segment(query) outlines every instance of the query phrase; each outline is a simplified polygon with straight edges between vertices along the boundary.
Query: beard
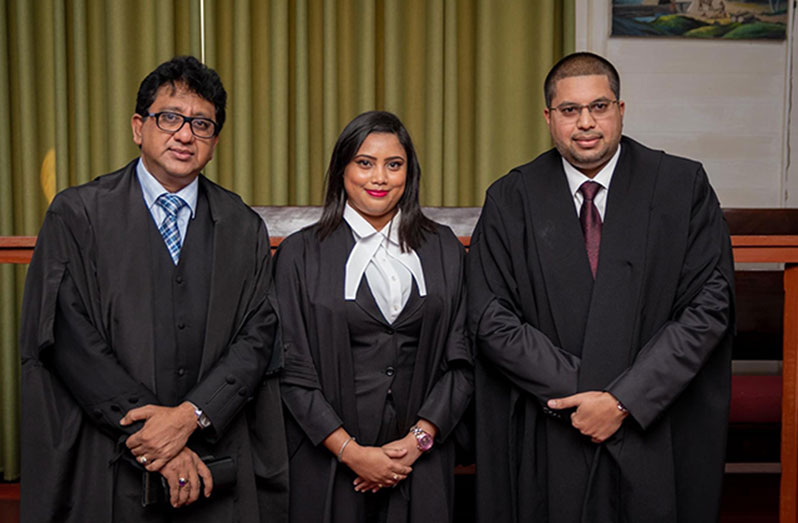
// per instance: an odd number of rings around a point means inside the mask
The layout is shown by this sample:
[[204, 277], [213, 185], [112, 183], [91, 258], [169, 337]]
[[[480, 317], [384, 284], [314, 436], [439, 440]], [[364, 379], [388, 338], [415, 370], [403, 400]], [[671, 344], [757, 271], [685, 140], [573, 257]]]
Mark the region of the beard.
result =
[[[579, 170], [594, 171], [596, 172], [608, 162], [616, 152], [620, 142], [620, 134], [613, 140], [607, 141], [605, 135], [596, 133], [596, 134], [577, 135], [573, 137], [566, 143], [556, 143], [555, 146], [563, 157], [571, 164]], [[600, 140], [595, 147], [586, 150], [580, 148], [573, 141], [578, 138], [585, 139], [591, 139], [596, 138]]]

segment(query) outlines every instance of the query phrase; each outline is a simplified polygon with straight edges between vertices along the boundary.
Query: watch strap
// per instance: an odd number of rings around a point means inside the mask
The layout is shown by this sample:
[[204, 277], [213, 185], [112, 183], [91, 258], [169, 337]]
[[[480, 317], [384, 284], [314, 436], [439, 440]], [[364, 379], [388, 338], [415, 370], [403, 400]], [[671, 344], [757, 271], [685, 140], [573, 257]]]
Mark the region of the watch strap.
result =
[[210, 427], [211, 423], [210, 420], [204, 412], [198, 406], [191, 402], [188, 403], [193, 407], [198, 427], [202, 430], [203, 429]]

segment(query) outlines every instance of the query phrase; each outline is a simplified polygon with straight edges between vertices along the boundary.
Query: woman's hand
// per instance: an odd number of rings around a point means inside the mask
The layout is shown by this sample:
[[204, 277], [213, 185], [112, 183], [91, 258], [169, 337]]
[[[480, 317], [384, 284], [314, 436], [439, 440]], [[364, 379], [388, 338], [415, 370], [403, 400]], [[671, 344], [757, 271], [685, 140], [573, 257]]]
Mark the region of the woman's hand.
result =
[[400, 461], [407, 453], [406, 449], [362, 446], [352, 441], [346, 449], [342, 457], [342, 462], [358, 475], [354, 482], [356, 492], [362, 492], [371, 491], [375, 492], [380, 488], [387, 486], [392, 486], [404, 479], [412, 472], [412, 468]]
[[406, 477], [413, 469], [395, 460], [403, 457], [407, 450], [393, 449], [386, 450], [379, 447], [357, 445], [355, 438], [349, 435], [343, 427], [339, 427], [323, 440], [323, 445], [340, 461], [346, 465], [359, 476], [355, 481], [355, 490], [361, 492], [369, 490], [362, 485], [365, 480], [374, 492], [381, 486], [392, 486]]
[[[412, 430], [405, 437], [388, 443], [382, 446], [383, 451], [392, 459], [396, 462], [411, 468], [416, 461], [423, 453], [418, 447], [418, 442]], [[370, 491], [375, 492], [386, 485], [384, 484], [369, 482], [366, 478], [359, 476], [354, 482], [357, 491]], [[426, 420], [422, 419], [416, 424], [434, 439], [437, 432], [437, 427]], [[400, 481], [406, 478], [406, 475], [395, 480], [391, 486], [395, 486]]]
[[[417, 448], [415, 442], [415, 436], [411, 443], [406, 437], [399, 440], [394, 441], [384, 445], [380, 448], [384, 454], [396, 463], [406, 466], [412, 470], [412, 466], [421, 453]], [[355, 490], [359, 492], [365, 492], [370, 491], [373, 493], [384, 487], [389, 486], [393, 487], [406, 478], [408, 474], [396, 474], [396, 477], [392, 476], [390, 483], [368, 481], [365, 477], [359, 476], [354, 480]]]
[[404, 454], [400, 457], [394, 458], [404, 465], [412, 466], [415, 462], [423, 453], [418, 447], [417, 439], [411, 431], [403, 438], [390, 442], [383, 446], [383, 450], [388, 448], [404, 450]]

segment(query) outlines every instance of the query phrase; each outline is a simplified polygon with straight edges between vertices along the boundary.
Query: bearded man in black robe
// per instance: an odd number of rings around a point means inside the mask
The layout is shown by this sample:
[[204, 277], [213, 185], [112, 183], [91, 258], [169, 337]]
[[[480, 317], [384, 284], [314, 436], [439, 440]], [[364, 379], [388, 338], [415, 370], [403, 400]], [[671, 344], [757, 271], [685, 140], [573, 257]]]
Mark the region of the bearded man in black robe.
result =
[[555, 148], [504, 176], [490, 187], [468, 254], [469, 319], [478, 350], [476, 381], [477, 513], [481, 522], [705, 522], [717, 520], [723, 472], [730, 388], [730, 351], [733, 328], [733, 269], [728, 231], [717, 199], [700, 164], [645, 147], [621, 134], [624, 109], [617, 70], [605, 59], [589, 53], [576, 53], [561, 60], [550, 72], [545, 82], [546, 118]]
[[226, 92], [217, 74], [192, 57], [178, 57], [159, 66], [142, 81], [131, 123], [134, 142], [141, 148], [141, 156], [119, 170], [58, 194], [47, 212], [28, 273], [21, 336], [22, 370], [22, 477], [21, 518], [23, 522], [255, 521], [283, 521], [287, 510], [287, 462], [277, 381], [271, 376], [281, 363], [280, 353], [273, 350], [276, 320], [271, 281], [269, 238], [262, 220], [234, 194], [226, 191], [199, 174], [212, 157], [225, 117]]

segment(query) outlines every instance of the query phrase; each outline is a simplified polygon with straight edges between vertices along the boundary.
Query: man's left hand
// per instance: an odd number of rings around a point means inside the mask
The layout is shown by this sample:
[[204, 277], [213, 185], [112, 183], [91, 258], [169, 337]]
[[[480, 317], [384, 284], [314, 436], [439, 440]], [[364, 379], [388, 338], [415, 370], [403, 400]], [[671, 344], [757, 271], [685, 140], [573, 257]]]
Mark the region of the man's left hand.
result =
[[[199, 498], [201, 488], [204, 484], [203, 494], [206, 498], [211, 496], [213, 485], [212, 475], [207, 467], [192, 449], [185, 447], [174, 458], [164, 465], [160, 472], [167, 481], [169, 486], [170, 502], [173, 507], [177, 508], [191, 504]], [[203, 485], [199, 483], [202, 478]]]
[[158, 471], [182, 450], [189, 437], [197, 427], [196, 417], [193, 407], [187, 401], [175, 407], [167, 407], [152, 405], [147, 405], [130, 410], [120, 421], [121, 425], [125, 426], [137, 421], [145, 421], [144, 426], [138, 431], [127, 438], [126, 444], [136, 459], [148, 470], [152, 472]]
[[588, 391], [566, 397], [549, 400], [547, 404], [550, 409], [564, 409], [576, 407], [576, 411], [572, 413], [571, 418], [572, 426], [585, 435], [590, 437], [594, 443], [601, 443], [613, 435], [620, 427], [624, 419], [628, 416], [628, 412], [618, 409], [619, 401], [609, 393], [598, 391]]

